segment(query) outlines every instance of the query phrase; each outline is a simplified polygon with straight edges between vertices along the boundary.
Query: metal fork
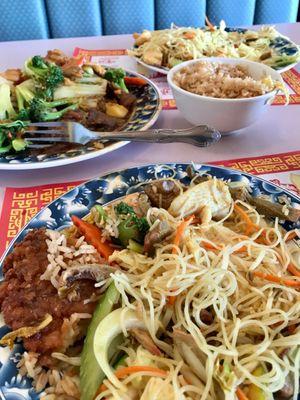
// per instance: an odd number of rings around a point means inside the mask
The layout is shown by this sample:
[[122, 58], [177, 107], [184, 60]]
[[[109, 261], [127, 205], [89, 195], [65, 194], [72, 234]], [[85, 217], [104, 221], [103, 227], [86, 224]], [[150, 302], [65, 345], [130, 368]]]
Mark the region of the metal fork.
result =
[[42, 122], [29, 124], [24, 133], [24, 138], [30, 142], [29, 146], [35, 148], [48, 146], [58, 142], [67, 142], [76, 143], [84, 145], [91, 141], [118, 141], [120, 140], [146, 142], [165, 143], [182, 142], [201, 147], [206, 147], [220, 140], [221, 134], [216, 130], [206, 125], [200, 125], [185, 129], [156, 129], [140, 131], [126, 131], [104, 132], [97, 132], [91, 131], [79, 123], [73, 122]]

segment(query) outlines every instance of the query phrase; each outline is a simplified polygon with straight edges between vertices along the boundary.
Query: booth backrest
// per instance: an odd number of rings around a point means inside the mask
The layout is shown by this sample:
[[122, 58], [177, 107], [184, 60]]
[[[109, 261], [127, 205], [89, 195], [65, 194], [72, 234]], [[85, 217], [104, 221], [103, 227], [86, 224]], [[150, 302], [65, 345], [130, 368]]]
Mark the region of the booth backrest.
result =
[[163, 29], [169, 27], [172, 22], [180, 26], [203, 26], [206, 14], [213, 24], [218, 24], [221, 19], [225, 20], [228, 26], [236, 26], [256, 24], [287, 22], [296, 22], [299, 0], [0, 0], [0, 41], [34, 39], [85, 36], [107, 35], [138, 32], [144, 29]]

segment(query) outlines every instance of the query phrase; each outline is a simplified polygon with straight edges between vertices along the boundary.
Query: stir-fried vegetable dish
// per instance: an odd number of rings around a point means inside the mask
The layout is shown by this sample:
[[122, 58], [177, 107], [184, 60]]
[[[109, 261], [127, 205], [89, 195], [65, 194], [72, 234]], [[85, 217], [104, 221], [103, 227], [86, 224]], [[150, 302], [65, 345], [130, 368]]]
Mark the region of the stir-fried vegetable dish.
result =
[[23, 69], [10, 69], [0, 74], [0, 153], [23, 151], [29, 143], [21, 137], [24, 128], [28, 128], [29, 122], [47, 122], [61, 120], [78, 122], [95, 131], [112, 131], [120, 129], [128, 120], [135, 105], [136, 98], [130, 91], [130, 87], [144, 85], [145, 81], [141, 79], [128, 77], [122, 68], [112, 69], [106, 69], [100, 65], [88, 62], [84, 57], [69, 57], [59, 50], [50, 50], [45, 57], [37, 55], [26, 60]]
[[168, 69], [184, 61], [204, 57], [214, 57], [245, 58], [252, 61], [261, 62], [277, 69], [290, 65], [299, 61], [300, 57], [299, 47], [291, 42], [272, 27], [263, 27], [256, 31], [239, 29], [235, 30], [227, 29], [223, 20], [218, 28], [210, 24], [205, 28], [195, 28], [183, 27], [179, 28], [154, 31], [145, 30], [140, 34], [134, 34], [135, 40], [135, 47], [127, 52], [131, 55], [140, 58], [143, 62], [152, 66], [162, 67]]
[[285, 231], [279, 221], [298, 222], [300, 209], [294, 207], [285, 199], [276, 204], [266, 197], [254, 197], [243, 181], [238, 184], [199, 174], [190, 167], [189, 172], [191, 180], [189, 186], [175, 179], [156, 180], [139, 187], [139, 191], [106, 206], [97, 204], [85, 218], [72, 215], [73, 225], [60, 232], [47, 229], [32, 230], [6, 258], [3, 269], [4, 279], [0, 288], [1, 309], [5, 322], [13, 330], [3, 337], [0, 344], [12, 346], [17, 337], [22, 339], [26, 351], [17, 363], [21, 375], [29, 375], [42, 399], [121, 400], [176, 400], [209, 399], [242, 400], [297, 399], [299, 386], [300, 332], [300, 254], [298, 229]]

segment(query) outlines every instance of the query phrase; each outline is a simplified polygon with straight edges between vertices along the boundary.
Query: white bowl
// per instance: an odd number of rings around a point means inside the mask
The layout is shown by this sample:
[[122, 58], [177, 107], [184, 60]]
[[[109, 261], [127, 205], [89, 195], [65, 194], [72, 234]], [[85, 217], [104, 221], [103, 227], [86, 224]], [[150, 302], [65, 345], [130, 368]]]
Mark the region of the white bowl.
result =
[[218, 130], [223, 134], [229, 134], [235, 131], [246, 127], [255, 122], [266, 111], [276, 94], [276, 89], [263, 95], [249, 98], [229, 99], [209, 97], [191, 93], [177, 86], [173, 81], [173, 75], [184, 67], [203, 61], [246, 66], [250, 76], [255, 79], [259, 79], [265, 76], [270, 75], [273, 80], [276, 80], [284, 84], [283, 80], [280, 74], [271, 68], [265, 65], [247, 60], [239, 59], [218, 58], [212, 57], [210, 58], [203, 58], [184, 62], [172, 68], [167, 75], [168, 82], [172, 90], [176, 103], [177, 107], [187, 121], [195, 125], [206, 124], [211, 126]]

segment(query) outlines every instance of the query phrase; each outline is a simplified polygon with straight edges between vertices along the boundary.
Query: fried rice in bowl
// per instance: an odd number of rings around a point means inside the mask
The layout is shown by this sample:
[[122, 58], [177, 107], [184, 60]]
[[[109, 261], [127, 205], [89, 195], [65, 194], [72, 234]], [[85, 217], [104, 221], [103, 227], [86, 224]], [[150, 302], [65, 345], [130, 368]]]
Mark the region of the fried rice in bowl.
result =
[[280, 74], [269, 67], [252, 61], [237, 59], [215, 58], [203, 58], [182, 63], [171, 69], [168, 74], [168, 82], [172, 90], [178, 108], [186, 120], [195, 125], [206, 124], [214, 127], [224, 135], [246, 127], [254, 123], [267, 109], [272, 102], [277, 92], [282, 91], [288, 96], [283, 80]]

